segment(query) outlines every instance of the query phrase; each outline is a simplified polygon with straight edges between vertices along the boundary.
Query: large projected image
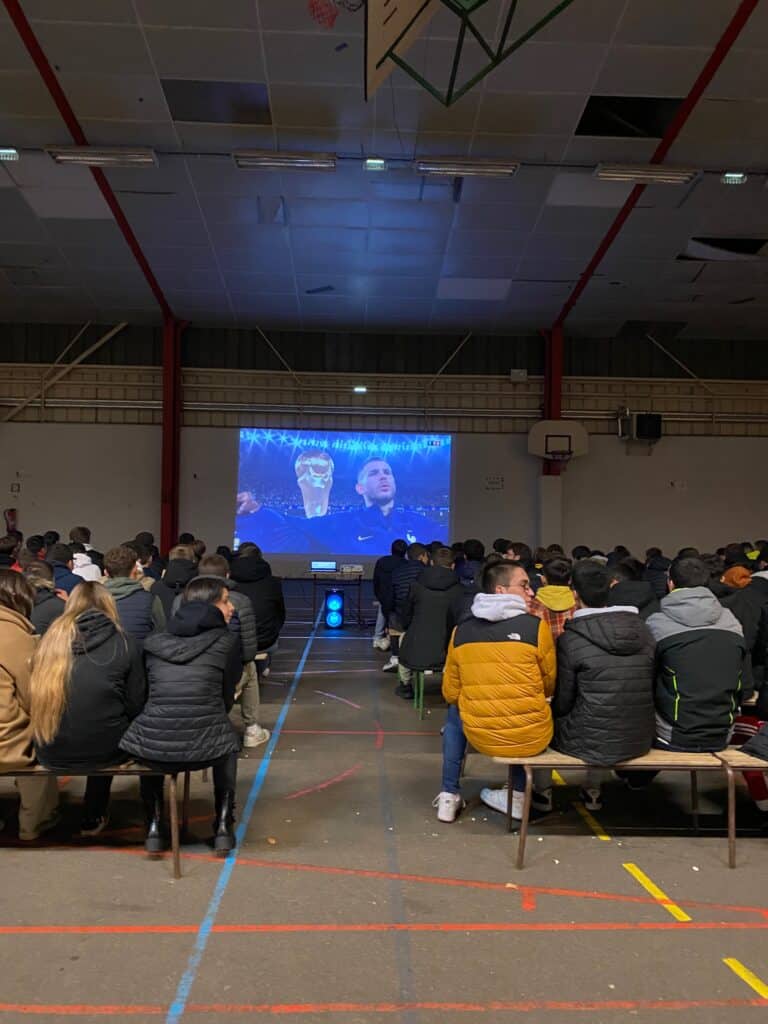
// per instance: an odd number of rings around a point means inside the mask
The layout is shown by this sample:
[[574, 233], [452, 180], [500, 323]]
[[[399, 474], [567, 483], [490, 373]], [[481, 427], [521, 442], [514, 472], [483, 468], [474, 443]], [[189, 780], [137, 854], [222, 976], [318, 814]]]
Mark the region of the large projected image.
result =
[[319, 431], [292, 431], [247, 428], [240, 431], [238, 487], [235, 522], [235, 545], [251, 540], [269, 553], [379, 556], [388, 553], [392, 540], [402, 537], [410, 543], [449, 539], [450, 509], [451, 435], [384, 434]]

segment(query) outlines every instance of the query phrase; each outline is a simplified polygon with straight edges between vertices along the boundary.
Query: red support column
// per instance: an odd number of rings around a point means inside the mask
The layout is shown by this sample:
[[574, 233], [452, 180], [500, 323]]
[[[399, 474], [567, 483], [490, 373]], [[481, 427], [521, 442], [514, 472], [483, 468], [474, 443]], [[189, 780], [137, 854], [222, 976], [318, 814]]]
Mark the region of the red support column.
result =
[[181, 335], [186, 325], [169, 318], [164, 321], [163, 335], [162, 457], [161, 498], [161, 550], [164, 555], [178, 538], [179, 521], [180, 442], [182, 410], [181, 359]]
[[[561, 326], [555, 326], [545, 334], [545, 344], [544, 413], [544, 419], [560, 420], [562, 405], [563, 349], [563, 331]], [[542, 471], [544, 476], [559, 476], [562, 468], [562, 463], [551, 459], [544, 459]]]

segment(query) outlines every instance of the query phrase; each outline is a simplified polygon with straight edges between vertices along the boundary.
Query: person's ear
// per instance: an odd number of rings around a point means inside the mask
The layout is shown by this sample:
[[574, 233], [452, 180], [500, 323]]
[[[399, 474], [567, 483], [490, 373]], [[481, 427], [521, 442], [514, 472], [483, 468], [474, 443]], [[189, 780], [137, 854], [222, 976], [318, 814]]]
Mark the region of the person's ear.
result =
[[355, 489], [357, 494], [362, 496], [364, 494], [364, 490], [363, 486], [359, 483], [355, 484]]
[[616, 586], [619, 581], [617, 580], [619, 579], [613, 578], [615, 579], [611, 579], [609, 585], [611, 589]]
[[672, 592], [675, 588], [674, 584], [671, 578], [667, 580], [667, 586], [668, 592]]

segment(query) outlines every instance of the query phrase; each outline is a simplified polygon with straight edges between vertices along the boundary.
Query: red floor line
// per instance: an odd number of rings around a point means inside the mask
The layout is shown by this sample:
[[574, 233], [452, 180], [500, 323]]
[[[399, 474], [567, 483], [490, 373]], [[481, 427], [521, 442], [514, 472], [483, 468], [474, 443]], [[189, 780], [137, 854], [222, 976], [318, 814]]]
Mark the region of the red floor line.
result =
[[[331, 933], [433, 932], [455, 933], [556, 932], [580, 931], [585, 932], [653, 931], [697, 931], [768, 930], [768, 922], [644, 922], [629, 921], [625, 922], [435, 922], [311, 923], [219, 924], [210, 929], [213, 933], [226, 934]], [[0, 926], [0, 935], [29, 935], [192, 934], [197, 932], [198, 927], [194, 925], [39, 925], [35, 926]]]
[[295, 799], [312, 793], [324, 790], [350, 777], [358, 771], [362, 766], [362, 762], [359, 762], [341, 773], [316, 785], [297, 791], [286, 796], [284, 799], [289, 800]]
[[[664, 901], [644, 896], [543, 886], [520, 886], [515, 883], [491, 882], [447, 877], [400, 873], [288, 862], [282, 862], [244, 856], [237, 859], [240, 865], [290, 871], [327, 874], [354, 877], [410, 882], [452, 887], [461, 887], [492, 891], [518, 891], [523, 887], [539, 896], [558, 896], [591, 900], [611, 901], [645, 905], [664, 905]], [[768, 912], [766, 907], [712, 903], [704, 901], [679, 899], [674, 901], [679, 906], [693, 907], [738, 913], [754, 913], [763, 916]]]
[[[468, 1002], [390, 1002], [362, 1003], [340, 1002], [286, 1004], [276, 1003], [248, 1004], [187, 1004], [186, 1013], [207, 1014], [250, 1014], [293, 1015], [335, 1013], [374, 1014], [391, 1014], [414, 1011], [489, 1013], [508, 1012], [512, 1013], [555, 1012], [584, 1012], [650, 1010], [684, 1011], [694, 1009], [768, 1007], [768, 999], [754, 998], [750, 999], [699, 999], [572, 1001], [541, 1000]], [[16, 1013], [22, 1015], [79, 1016], [112, 1016], [161, 1015], [167, 1012], [168, 1007], [160, 1005], [58, 1004], [0, 1003], [0, 1013]]]
[[377, 720], [374, 723], [376, 727], [375, 740], [375, 749], [379, 750], [383, 749], [386, 733], [381, 723]]
[[520, 890], [521, 894], [521, 909], [528, 912], [536, 910], [537, 904], [536, 893], [527, 887]]
[[[521, 888], [527, 888], [538, 896], [559, 896], [568, 898], [616, 902], [652, 906], [664, 906], [666, 902], [649, 897], [606, 892], [535, 886], [520, 886], [514, 883], [490, 882], [434, 876], [428, 876], [276, 861], [239, 856], [237, 866], [248, 866], [260, 868], [409, 882], [433, 885], [519, 893]], [[673, 901], [677, 906], [715, 911], [756, 914], [768, 920], [768, 908], [749, 905], [726, 904], [696, 900], [677, 899]], [[79, 849], [104, 853], [146, 857], [142, 847], [114, 847], [105, 845], [85, 847]], [[221, 860], [213, 854], [182, 852], [182, 858], [221, 865]], [[72, 849], [73, 847], [61, 844], [60, 848]], [[171, 856], [167, 853], [158, 856], [163, 857]], [[45, 848], [55, 848], [53, 844]]]

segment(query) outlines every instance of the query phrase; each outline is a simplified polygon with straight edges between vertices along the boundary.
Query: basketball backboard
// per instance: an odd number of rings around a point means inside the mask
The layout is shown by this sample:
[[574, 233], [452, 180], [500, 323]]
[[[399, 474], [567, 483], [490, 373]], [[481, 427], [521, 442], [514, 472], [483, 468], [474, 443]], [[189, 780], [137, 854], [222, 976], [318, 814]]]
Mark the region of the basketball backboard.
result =
[[365, 98], [369, 101], [385, 81], [397, 65], [387, 56], [394, 49], [398, 55], [403, 55], [424, 31], [429, 22], [439, 8], [441, 0], [366, 0], [366, 43]]

